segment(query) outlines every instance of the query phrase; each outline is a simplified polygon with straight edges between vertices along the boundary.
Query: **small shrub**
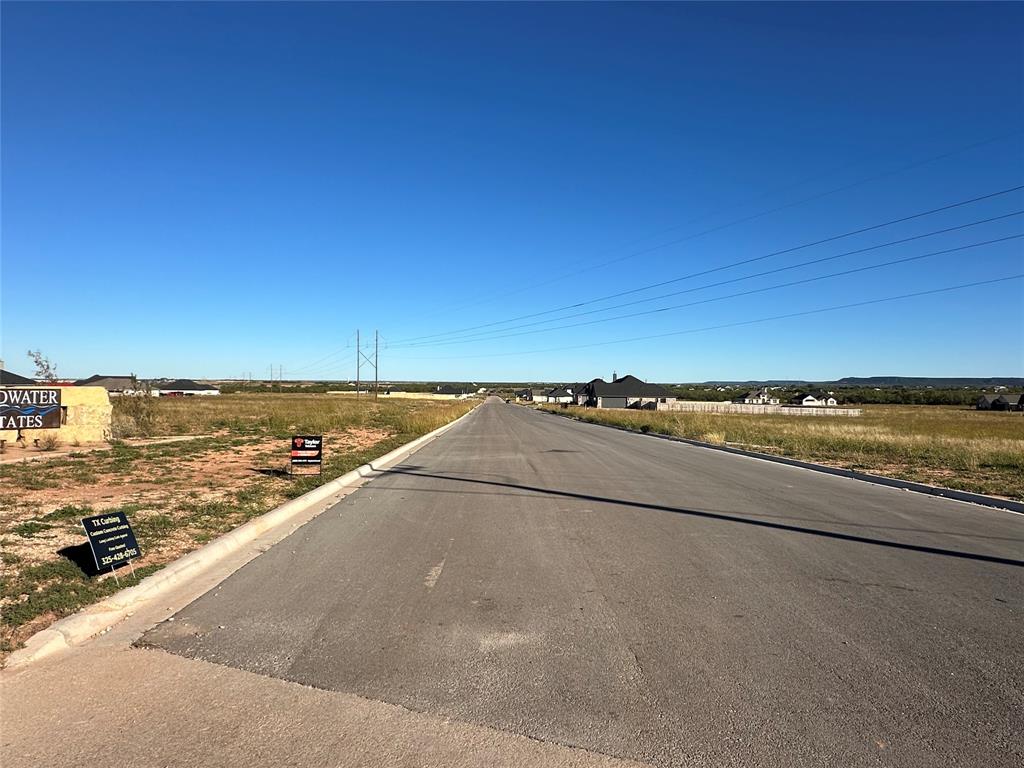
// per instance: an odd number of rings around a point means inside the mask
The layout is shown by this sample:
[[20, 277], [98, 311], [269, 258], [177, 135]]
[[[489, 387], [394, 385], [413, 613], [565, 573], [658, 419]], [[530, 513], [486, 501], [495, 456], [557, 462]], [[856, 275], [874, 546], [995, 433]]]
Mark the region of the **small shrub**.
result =
[[43, 451], [52, 451], [57, 449], [62, 444], [59, 438], [56, 434], [51, 433], [44, 435], [38, 439], [38, 447]]
[[53, 521], [78, 520], [94, 514], [94, 510], [89, 506], [69, 505], [65, 505], [43, 516], [42, 520]]
[[36, 521], [27, 521], [13, 527], [11, 531], [15, 534], [24, 538], [31, 538], [36, 534], [45, 530], [48, 530], [51, 526], [48, 524]]
[[113, 399], [112, 424], [111, 431], [114, 439], [121, 439], [129, 437], [146, 437], [158, 434], [160, 425], [159, 412], [159, 403], [156, 398], [142, 395], [138, 396], [124, 396]]

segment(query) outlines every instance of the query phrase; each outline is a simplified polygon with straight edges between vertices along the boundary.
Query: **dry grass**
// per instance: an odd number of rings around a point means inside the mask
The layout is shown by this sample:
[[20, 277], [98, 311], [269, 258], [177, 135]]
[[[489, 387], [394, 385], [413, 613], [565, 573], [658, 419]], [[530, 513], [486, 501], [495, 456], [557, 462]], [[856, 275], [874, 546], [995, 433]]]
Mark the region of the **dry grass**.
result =
[[784, 415], [723, 414], [585, 409], [549, 409], [592, 422], [610, 424], [715, 443], [721, 443], [920, 482], [1017, 499], [1024, 499], [1024, 415], [1017, 413], [983, 412], [955, 407], [927, 406], [866, 406], [862, 417], [855, 419], [839, 417], [788, 417]]
[[[381, 402], [319, 395], [262, 394], [180, 399], [127, 398], [114, 401], [114, 422], [120, 439], [108, 450], [79, 452], [44, 460], [0, 465], [0, 656], [11, 651], [35, 631], [115, 590], [113, 579], [87, 576], [73, 559], [87, 554], [79, 518], [114, 508], [128, 512], [143, 552], [135, 570], [141, 577], [286, 500], [299, 495], [469, 411], [474, 402], [410, 400]], [[285, 476], [281, 472], [288, 464], [288, 437], [298, 433], [325, 434], [324, 475]], [[165, 442], [149, 439], [156, 435], [193, 436]], [[120, 574], [122, 585], [135, 581]]]

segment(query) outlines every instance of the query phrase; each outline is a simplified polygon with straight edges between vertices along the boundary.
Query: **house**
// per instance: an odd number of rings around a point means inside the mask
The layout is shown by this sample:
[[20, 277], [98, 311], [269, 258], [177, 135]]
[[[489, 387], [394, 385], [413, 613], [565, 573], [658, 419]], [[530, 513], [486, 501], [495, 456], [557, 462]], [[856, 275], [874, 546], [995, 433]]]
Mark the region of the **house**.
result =
[[32, 379], [1, 369], [0, 370], [0, 386], [9, 387], [13, 387], [36, 386], [36, 382]]
[[576, 402], [575, 392], [578, 391], [581, 385], [575, 384], [571, 384], [553, 388], [547, 394], [547, 402], [568, 404]]
[[155, 397], [180, 397], [203, 396], [213, 396], [220, 395], [220, 390], [212, 385], [198, 383], [192, 380], [184, 379], [179, 379], [168, 381], [154, 382], [150, 394]]
[[469, 397], [474, 394], [475, 390], [463, 385], [446, 384], [436, 385], [435, 390], [427, 396], [434, 399], [461, 399]]
[[582, 387], [586, 397], [584, 405], [601, 408], [634, 408], [655, 409], [658, 403], [676, 402], [676, 396], [668, 390], [656, 384], [647, 383], [631, 375], [620, 377], [614, 375], [611, 383], [600, 378], [594, 379]]
[[775, 405], [779, 404], [780, 400], [772, 395], [767, 389], [763, 388], [748, 392], [732, 400], [733, 403], [740, 404]]
[[530, 401], [538, 403], [543, 403], [548, 402], [548, 390], [543, 390], [535, 389], [531, 390]]
[[523, 401], [528, 402], [532, 401], [532, 391], [529, 389], [523, 389], [515, 392], [514, 394], [517, 401]]
[[799, 393], [789, 401], [791, 405], [806, 407], [833, 407], [837, 405], [836, 399], [828, 393], [817, 392], [815, 393]]
[[143, 391], [135, 374], [123, 375], [100, 375], [96, 374], [85, 379], [76, 380], [73, 386], [97, 386], [105, 388], [110, 396], [114, 396], [139, 394]]
[[1008, 393], [1002, 392], [997, 394], [984, 394], [980, 396], [976, 404], [976, 410], [1019, 411], [1024, 410], [1024, 394], [1018, 393]]

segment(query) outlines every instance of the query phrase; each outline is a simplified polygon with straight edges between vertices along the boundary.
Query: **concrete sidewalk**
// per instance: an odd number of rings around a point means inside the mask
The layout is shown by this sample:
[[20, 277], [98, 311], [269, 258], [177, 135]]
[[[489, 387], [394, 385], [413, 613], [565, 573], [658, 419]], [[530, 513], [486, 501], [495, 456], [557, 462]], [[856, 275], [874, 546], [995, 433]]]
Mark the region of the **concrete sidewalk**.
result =
[[128, 648], [122, 644], [97, 643], [29, 668], [0, 682], [3, 705], [2, 762], [4, 768], [80, 768], [87, 765], [149, 768], [160, 767], [277, 768], [284, 766], [404, 766], [426, 768], [565, 766], [569, 768], [625, 768], [641, 764], [534, 740], [487, 727], [458, 722], [347, 694], [326, 691], [152, 650]]

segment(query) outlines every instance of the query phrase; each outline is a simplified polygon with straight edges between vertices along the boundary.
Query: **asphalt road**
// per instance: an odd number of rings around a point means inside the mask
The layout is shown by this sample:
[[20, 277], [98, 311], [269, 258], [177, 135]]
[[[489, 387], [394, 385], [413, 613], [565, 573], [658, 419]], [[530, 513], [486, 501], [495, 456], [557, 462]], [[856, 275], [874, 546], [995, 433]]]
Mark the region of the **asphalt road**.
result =
[[491, 400], [451, 431], [302, 528], [142, 638], [142, 643], [182, 656], [404, 707], [421, 713], [659, 766], [1016, 766], [1024, 763], [1024, 516], [580, 423]]

